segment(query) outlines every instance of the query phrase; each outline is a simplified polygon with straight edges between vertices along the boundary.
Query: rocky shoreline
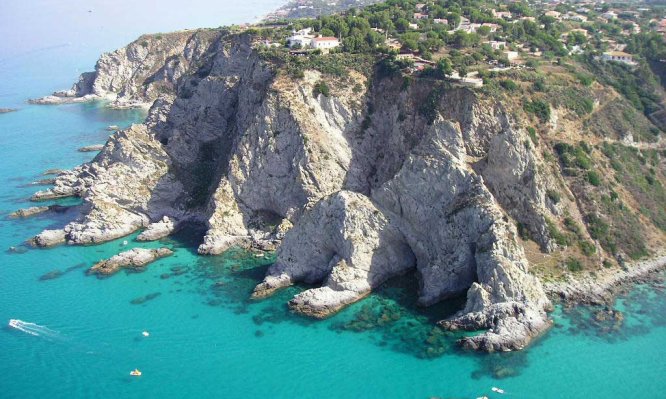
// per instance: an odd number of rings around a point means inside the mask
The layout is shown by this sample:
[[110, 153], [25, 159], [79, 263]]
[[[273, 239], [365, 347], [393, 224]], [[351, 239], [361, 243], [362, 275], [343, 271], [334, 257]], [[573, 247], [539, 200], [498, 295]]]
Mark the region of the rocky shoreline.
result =
[[97, 263], [87, 271], [87, 274], [95, 274], [99, 276], [108, 276], [116, 273], [121, 269], [126, 268], [135, 270], [144, 268], [149, 264], [161, 258], [172, 255], [174, 251], [164, 247], [155, 249], [135, 248], [116, 255], [106, 260], [101, 261]]
[[[124, 48], [102, 56], [93, 72], [83, 74], [73, 88], [44, 102], [109, 98], [112, 106], [153, 103], [145, 122], [114, 132], [94, 160], [58, 174], [52, 188], [35, 193], [30, 200], [41, 201], [73, 196], [82, 198], [82, 215], [60, 228], [44, 231], [32, 239], [33, 245], [46, 247], [64, 243], [82, 245], [103, 243], [144, 229], [137, 241], [159, 240], [191, 220], [206, 224], [198, 251], [201, 255], [217, 255], [234, 246], [277, 248], [277, 258], [251, 296], [259, 300], [285, 287], [302, 282], [314, 285], [294, 296], [288, 304], [293, 311], [323, 319], [366, 296], [389, 279], [414, 270], [419, 278], [418, 304], [426, 306], [466, 294], [465, 308], [437, 324], [446, 330], [485, 331], [459, 340], [464, 348], [489, 352], [519, 350], [550, 328], [551, 297], [594, 301], [608, 298], [605, 291], [656, 266], [643, 265], [621, 277], [607, 273], [597, 279], [547, 284], [546, 288], [529, 270], [528, 258], [520, 238], [526, 232], [544, 253], [558, 250], [556, 221], [573, 209], [580, 224], [584, 223], [574, 195], [561, 196], [561, 177], [544, 158], [542, 151], [506, 104], [468, 88], [445, 85], [433, 88], [431, 81], [412, 79], [407, 87], [402, 76], [376, 76], [349, 69], [343, 79], [307, 68], [298, 79], [280, 71], [259, 52], [251, 35], [226, 33], [221, 28], [143, 37]], [[96, 264], [89, 273], [107, 276], [125, 267], [138, 268], [171, 252], [166, 247], [157, 250], [133, 249]], [[330, 89], [326, 96], [314, 90], [324, 81]]]
[[594, 277], [593, 281], [591, 277], [579, 281], [571, 278], [567, 281], [559, 282], [544, 282], [544, 289], [551, 299], [560, 301], [566, 304], [573, 304], [578, 303], [596, 305], [607, 305], [613, 302], [616, 296], [633, 285], [661, 279], [660, 272], [666, 268], [666, 254], [661, 254], [651, 259], [629, 264], [623, 270]]

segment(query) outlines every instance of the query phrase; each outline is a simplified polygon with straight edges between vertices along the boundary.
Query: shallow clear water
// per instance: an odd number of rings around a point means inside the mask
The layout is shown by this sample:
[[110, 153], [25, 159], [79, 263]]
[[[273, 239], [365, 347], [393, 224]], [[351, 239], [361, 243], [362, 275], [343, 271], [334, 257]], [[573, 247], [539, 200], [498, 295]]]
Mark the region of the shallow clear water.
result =
[[[20, 243], [48, 226], [61, 226], [76, 215], [76, 208], [61, 214], [47, 214], [24, 220], [7, 220], [6, 213], [30, 205], [26, 198], [39, 187], [26, 186], [48, 168], [68, 168], [92, 158], [93, 154], [76, 152], [77, 147], [103, 142], [108, 133], [103, 128], [113, 124], [124, 126], [143, 119], [139, 111], [111, 111], [95, 103], [52, 107], [26, 105], [22, 100], [68, 86], [76, 77], [75, 68], [91, 68], [95, 56], [52, 57], [52, 52], [38, 52], [0, 66], [0, 107], [21, 107], [17, 113], [0, 114], [0, 326], [15, 318], [44, 327], [26, 326], [25, 331], [0, 327], [0, 398], [64, 397], [269, 397], [363, 397], [412, 398], [443, 397], [472, 398], [483, 395], [503, 397], [490, 391], [492, 385], [505, 389], [509, 398], [591, 398], [664, 397], [666, 386], [666, 296], [660, 287], [639, 286], [616, 304], [625, 319], [594, 322], [596, 309], [557, 310], [553, 315], [557, 326], [525, 352], [500, 355], [481, 355], [461, 353], [452, 342], [456, 338], [433, 328], [432, 322], [456, 310], [461, 301], [453, 301], [425, 311], [413, 307], [414, 277], [388, 283], [384, 289], [326, 321], [316, 322], [290, 314], [284, 303], [302, 287], [293, 287], [268, 300], [256, 303], [248, 301], [249, 294], [272, 260], [240, 252], [205, 258], [194, 255], [200, 233], [191, 229], [170, 240], [147, 244], [121, 240], [94, 247], [59, 247], [47, 250], [25, 249]], [[84, 275], [84, 270], [97, 261], [130, 247], [162, 245], [173, 247], [176, 255], [153, 263], [144, 273], [120, 273], [104, 280]], [[144, 371], [138, 379], [127, 375], [134, 367]], [[68, 55], [68, 47], [56, 50]], [[15, 245], [19, 253], [6, 250]]]

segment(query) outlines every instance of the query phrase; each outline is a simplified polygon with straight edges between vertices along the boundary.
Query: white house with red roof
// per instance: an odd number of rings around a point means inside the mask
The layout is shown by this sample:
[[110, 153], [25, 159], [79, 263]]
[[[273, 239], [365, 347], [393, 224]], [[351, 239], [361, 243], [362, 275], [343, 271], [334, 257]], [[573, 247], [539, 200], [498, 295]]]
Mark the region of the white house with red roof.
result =
[[311, 39], [311, 47], [315, 49], [325, 50], [329, 50], [337, 47], [341, 44], [338, 39], [334, 37], [320, 37], [322, 36]]

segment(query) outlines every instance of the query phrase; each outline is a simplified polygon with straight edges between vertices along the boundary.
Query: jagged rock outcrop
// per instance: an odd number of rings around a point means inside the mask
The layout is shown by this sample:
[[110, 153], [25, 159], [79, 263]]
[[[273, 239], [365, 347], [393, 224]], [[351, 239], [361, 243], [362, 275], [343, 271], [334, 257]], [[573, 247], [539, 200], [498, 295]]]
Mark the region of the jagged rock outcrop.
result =
[[137, 236], [137, 241], [152, 241], [160, 239], [168, 236], [174, 231], [176, 226], [174, 220], [165, 215], [160, 221], [150, 224], [142, 233]]
[[66, 234], [64, 230], [60, 229], [49, 229], [41, 232], [41, 233], [29, 240], [29, 243], [34, 246], [41, 247], [50, 247], [58, 245], [64, 243], [66, 239]]
[[111, 275], [123, 268], [140, 269], [160, 258], [172, 255], [173, 251], [168, 248], [147, 249], [143, 248], [135, 248], [130, 250], [120, 253], [108, 259], [97, 263], [86, 272], [89, 274], [95, 274], [103, 276]]
[[[58, 196], [82, 196], [84, 200], [84, 209], [83, 216], [64, 227], [65, 240], [71, 244], [90, 244], [104, 242], [130, 234], [170, 212], [182, 187], [168, 172], [169, 160], [160, 143], [156, 141], [145, 125], [134, 125], [128, 129], [114, 133], [106, 144], [105, 148], [91, 163], [80, 166], [71, 171], [58, 175], [54, 188], [36, 193], [33, 199], [43, 199]], [[35, 240], [38, 245], [44, 240]]]
[[109, 100], [113, 108], [149, 107], [158, 96], [167, 93], [173, 92], [180, 77], [187, 72], [196, 67], [200, 57], [207, 51], [210, 44], [219, 38], [223, 31], [210, 29], [197, 30], [147, 35], [143, 35], [127, 46], [110, 53], [103, 54], [98, 61], [93, 72], [83, 73], [71, 89], [56, 92], [49, 96], [30, 100], [29, 103], [51, 105], [56, 104], [82, 102], [94, 100]]
[[466, 308], [453, 318], [441, 324], [450, 328], [473, 330], [492, 327], [493, 332], [467, 339], [463, 342], [469, 348], [489, 350], [507, 350], [521, 348], [533, 337], [549, 327], [545, 311], [550, 305], [538, 280], [527, 274], [527, 264], [522, 249], [518, 244], [514, 227], [509, 223], [483, 181], [465, 161], [465, 149], [462, 133], [457, 125], [439, 118], [412, 151], [392, 180], [373, 190], [370, 198], [355, 193], [354, 201], [347, 200], [351, 195], [343, 192], [337, 197], [320, 201], [287, 235], [265, 280], [255, 288], [254, 297], [262, 297], [281, 287], [300, 281], [311, 283], [323, 282], [323, 287], [308, 290], [296, 296], [290, 303], [291, 308], [309, 315], [324, 316], [360, 298], [382, 282], [415, 266], [420, 279], [419, 301], [426, 306], [465, 292], [469, 295]]
[[[351, 70], [342, 78], [307, 69], [299, 79], [288, 76], [256, 53], [249, 35], [220, 36], [198, 50], [196, 66], [178, 73], [173, 87], [155, 99], [145, 123], [115, 132], [93, 161], [57, 176], [54, 187], [34, 195], [35, 200], [72, 195], [83, 197], [83, 215], [60, 230], [43, 232], [32, 240], [37, 245], [96, 243], [114, 239], [147, 227], [141, 238], [161, 237], [182, 221], [204, 222], [208, 228], [198, 252], [216, 255], [235, 245], [270, 248], [281, 243], [277, 260], [253, 295], [258, 298], [298, 281], [322, 285], [298, 294], [289, 304], [296, 311], [322, 318], [363, 297], [385, 280], [415, 268], [420, 279], [419, 302], [427, 306], [449, 297], [467, 294], [467, 307], [441, 325], [453, 329], [493, 329], [484, 334], [464, 339], [463, 345], [473, 349], [504, 350], [520, 348], [549, 326], [546, 313], [550, 305], [538, 280], [531, 275], [511, 217], [525, 224], [546, 249], [550, 244], [544, 215], [550, 212], [544, 199], [549, 180], [540, 173], [539, 158], [524, 146], [525, 135], [498, 104], [469, 90], [415, 81], [407, 88], [401, 78], [377, 78], [369, 85], [367, 76]], [[123, 91], [133, 98], [153, 98], [138, 80], [125, 80], [121, 78], [95, 80], [100, 93], [129, 84]], [[325, 78], [331, 90], [328, 96], [313, 91], [316, 84]], [[118, 51], [116, 57], [134, 57]], [[131, 69], [132, 62], [117, 60]]]

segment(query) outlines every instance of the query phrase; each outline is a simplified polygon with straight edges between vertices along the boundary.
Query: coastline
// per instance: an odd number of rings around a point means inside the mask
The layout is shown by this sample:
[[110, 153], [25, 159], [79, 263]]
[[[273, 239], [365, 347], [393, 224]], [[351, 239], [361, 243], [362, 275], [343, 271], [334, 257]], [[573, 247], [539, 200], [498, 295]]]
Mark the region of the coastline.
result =
[[666, 268], [666, 252], [661, 252], [655, 257], [630, 264], [620, 272], [610, 273], [593, 277], [587, 275], [585, 279], [577, 280], [570, 277], [567, 281], [542, 283], [547, 295], [553, 300], [565, 303], [580, 303], [596, 305], [610, 304], [618, 295], [636, 284], [661, 279], [657, 274]]

